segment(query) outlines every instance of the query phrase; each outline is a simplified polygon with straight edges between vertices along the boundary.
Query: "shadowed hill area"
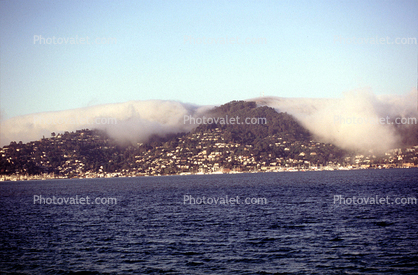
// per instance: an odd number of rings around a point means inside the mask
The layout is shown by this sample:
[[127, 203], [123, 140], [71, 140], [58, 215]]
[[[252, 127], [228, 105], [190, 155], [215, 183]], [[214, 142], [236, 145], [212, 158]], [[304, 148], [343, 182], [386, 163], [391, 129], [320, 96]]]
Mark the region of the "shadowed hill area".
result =
[[[407, 149], [407, 156], [401, 150], [379, 159], [374, 156], [357, 156], [352, 152], [345, 151], [332, 144], [319, 142], [290, 115], [286, 113], [279, 113], [269, 107], [257, 107], [255, 102], [234, 101], [213, 109], [205, 114], [206, 120], [213, 123], [201, 124], [189, 133], [180, 133], [161, 136], [154, 135], [146, 143], [126, 144], [122, 145], [102, 130], [79, 130], [75, 132], [51, 133], [51, 137], [26, 143], [14, 142], [0, 150], [0, 175], [33, 175], [46, 173], [64, 177], [92, 177], [108, 175], [114, 176], [133, 175], [164, 175], [184, 173], [213, 172], [220, 170], [253, 171], [265, 171], [293, 167], [304, 169], [322, 166], [338, 167], [351, 165], [371, 167], [384, 163], [396, 166], [409, 162], [416, 165], [415, 148]], [[245, 123], [245, 119], [260, 122], [255, 124]]]
[[272, 108], [264, 106], [258, 108], [255, 102], [233, 101], [215, 108], [208, 113], [208, 117], [221, 118], [229, 117], [230, 118], [239, 118], [240, 123], [228, 124], [215, 123], [213, 124], [201, 124], [194, 132], [205, 131], [209, 129], [220, 128], [225, 135], [227, 142], [236, 142], [255, 145], [263, 139], [269, 136], [275, 135], [282, 138], [286, 137], [289, 141], [293, 141], [297, 140], [304, 141], [311, 139], [310, 133], [299, 124], [291, 115], [282, 112], [278, 113]]

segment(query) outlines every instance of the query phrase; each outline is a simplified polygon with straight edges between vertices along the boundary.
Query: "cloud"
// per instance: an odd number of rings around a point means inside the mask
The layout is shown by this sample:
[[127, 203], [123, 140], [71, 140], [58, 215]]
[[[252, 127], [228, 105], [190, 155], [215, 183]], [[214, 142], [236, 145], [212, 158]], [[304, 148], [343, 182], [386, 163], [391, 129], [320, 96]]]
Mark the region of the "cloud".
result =
[[190, 131], [194, 125], [186, 124], [183, 121], [185, 115], [189, 115], [198, 116], [213, 106], [200, 106], [173, 101], [153, 100], [148, 101], [131, 101], [123, 103], [101, 105], [77, 109], [54, 112], [41, 113], [16, 117], [6, 120], [2, 122], [0, 135], [1, 141], [1, 146], [7, 145], [12, 141], [17, 141], [27, 142], [40, 139], [44, 136], [49, 137], [52, 132], [61, 133], [68, 131], [73, 131], [87, 128], [91, 129], [95, 128], [105, 130], [112, 137], [120, 141], [139, 142], [144, 142], [153, 134], [163, 135], [171, 133], [186, 132]]
[[[274, 108], [278, 111], [290, 113], [319, 140], [323, 142], [329, 142], [346, 149], [364, 152], [371, 150], [378, 153], [391, 148], [396, 148], [407, 143], [417, 145], [418, 139], [417, 125], [399, 125], [391, 124], [395, 118], [417, 118], [417, 95], [415, 90], [406, 95], [393, 95], [377, 96], [368, 90], [359, 90], [343, 94], [341, 98], [333, 99], [293, 98], [267, 97], [251, 99], [247, 101], [255, 101], [260, 105], [266, 105]], [[2, 121], [0, 135], [2, 147], [13, 141], [27, 142], [40, 139], [42, 136], [49, 137], [52, 132], [74, 131], [78, 129], [95, 128], [106, 130], [110, 136], [122, 142], [144, 142], [151, 136], [155, 134], [162, 136], [171, 133], [188, 132], [198, 125], [184, 123], [184, 116], [198, 117], [204, 114], [214, 106], [201, 106], [183, 103], [176, 101], [150, 100], [148, 101], [131, 101], [123, 103], [101, 105], [57, 112], [41, 113], [16, 117]], [[381, 118], [385, 119], [385, 123], [378, 122]]]
[[417, 103], [415, 90], [406, 95], [391, 95], [377, 96], [368, 90], [357, 90], [342, 94], [342, 98], [336, 99], [309, 99], [287, 98], [260, 98], [255, 100], [258, 104], [272, 107], [279, 111], [287, 112], [291, 114], [319, 140], [332, 143], [346, 149], [364, 152], [371, 150], [376, 153], [380, 153], [389, 149], [403, 146], [407, 142], [417, 144], [417, 124], [401, 124], [406, 118], [417, 119]]

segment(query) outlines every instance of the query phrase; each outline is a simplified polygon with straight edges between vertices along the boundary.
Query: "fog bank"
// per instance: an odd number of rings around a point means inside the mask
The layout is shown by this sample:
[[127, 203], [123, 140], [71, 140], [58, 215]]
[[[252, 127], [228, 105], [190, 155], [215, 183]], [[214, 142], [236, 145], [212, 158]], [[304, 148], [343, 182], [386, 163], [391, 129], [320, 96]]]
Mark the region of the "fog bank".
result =
[[170, 133], [187, 132], [191, 130], [195, 125], [183, 124], [184, 115], [198, 116], [213, 106], [200, 106], [173, 101], [153, 100], [147, 101], [131, 101], [123, 103], [109, 104], [62, 111], [41, 113], [15, 117], [1, 122], [1, 130], [0, 134], [1, 146], [7, 145], [12, 141], [17, 141], [27, 142], [41, 139], [44, 136], [49, 138], [52, 132], [58, 133], [63, 133], [66, 131], [74, 131], [78, 129], [99, 129], [106, 130], [110, 137], [114, 138], [122, 142], [146, 142], [151, 135], [156, 134], [163, 136]]
[[406, 140], [417, 145], [417, 94], [415, 90], [405, 95], [389, 95], [377, 96], [367, 90], [358, 90], [345, 93], [341, 98], [335, 99], [278, 98], [274, 97], [253, 99], [260, 105], [266, 105], [274, 108], [278, 111], [290, 113], [318, 139], [324, 142], [332, 143], [345, 149], [367, 152], [371, 150], [377, 153], [402, 146]]
[[[274, 108], [279, 112], [286, 112], [292, 115], [320, 141], [332, 143], [345, 149], [354, 150], [365, 152], [372, 150], [377, 153], [402, 146], [407, 141], [411, 144], [418, 145], [418, 133], [416, 124], [396, 124], [395, 118], [400, 123], [409, 118], [417, 119], [417, 94], [415, 90], [405, 95], [393, 95], [377, 96], [366, 90], [360, 90], [343, 94], [341, 98], [331, 99], [263, 97], [247, 100], [257, 102], [258, 105], [266, 105]], [[41, 139], [44, 136], [49, 138], [52, 132], [59, 133], [81, 129], [99, 129], [106, 130], [109, 135], [121, 142], [146, 142], [150, 136], [156, 134], [162, 136], [172, 133], [187, 132], [198, 126], [184, 122], [184, 116], [198, 117], [203, 115], [214, 106], [201, 106], [174, 101], [154, 100], [146, 101], [131, 101], [123, 103], [101, 105], [77, 109], [54, 112], [49, 112], [15, 117], [1, 122], [0, 137], [1, 147], [13, 141], [27, 142]]]

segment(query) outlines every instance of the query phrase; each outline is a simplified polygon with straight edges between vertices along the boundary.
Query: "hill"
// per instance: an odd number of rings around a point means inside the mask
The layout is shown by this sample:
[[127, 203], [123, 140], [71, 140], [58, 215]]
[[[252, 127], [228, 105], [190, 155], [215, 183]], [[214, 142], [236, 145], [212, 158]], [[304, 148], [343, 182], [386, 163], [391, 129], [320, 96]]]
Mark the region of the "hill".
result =
[[[394, 163], [395, 158], [376, 158], [376, 156], [357, 158], [353, 152], [347, 152], [331, 144], [319, 142], [290, 115], [286, 113], [279, 113], [269, 107], [259, 107], [253, 102], [234, 101], [216, 108], [205, 114], [205, 123], [200, 124], [191, 132], [162, 137], [154, 136], [146, 143], [123, 145], [110, 138], [104, 131], [83, 129], [75, 132], [51, 133], [51, 137], [24, 144], [13, 142], [1, 149], [0, 175], [27, 175], [52, 174], [58, 177], [84, 177], [142, 175], [161, 175], [204, 172], [209, 173], [219, 171], [266, 171], [291, 168], [308, 169], [323, 167], [343, 167], [357, 165], [376, 166], [383, 163]], [[416, 165], [415, 148], [409, 152], [411, 160], [407, 160]], [[395, 163], [403, 164], [406, 159], [401, 162], [397, 159]], [[393, 152], [396, 156], [400, 152]]]

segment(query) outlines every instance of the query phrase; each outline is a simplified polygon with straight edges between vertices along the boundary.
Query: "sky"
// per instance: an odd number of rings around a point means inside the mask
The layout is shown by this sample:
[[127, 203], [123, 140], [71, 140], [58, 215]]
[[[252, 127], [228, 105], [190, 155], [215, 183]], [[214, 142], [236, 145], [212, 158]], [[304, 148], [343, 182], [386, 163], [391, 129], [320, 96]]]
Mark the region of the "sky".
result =
[[34, 113], [58, 111], [138, 100], [168, 100], [201, 105], [219, 105], [231, 101], [266, 96], [306, 98], [339, 98], [346, 91], [367, 88], [377, 95], [393, 94], [398, 95], [408, 94], [417, 85], [418, 29], [418, 1], [185, 1], [21, 1], [1, 0], [0, 5], [0, 102], [1, 120]]

